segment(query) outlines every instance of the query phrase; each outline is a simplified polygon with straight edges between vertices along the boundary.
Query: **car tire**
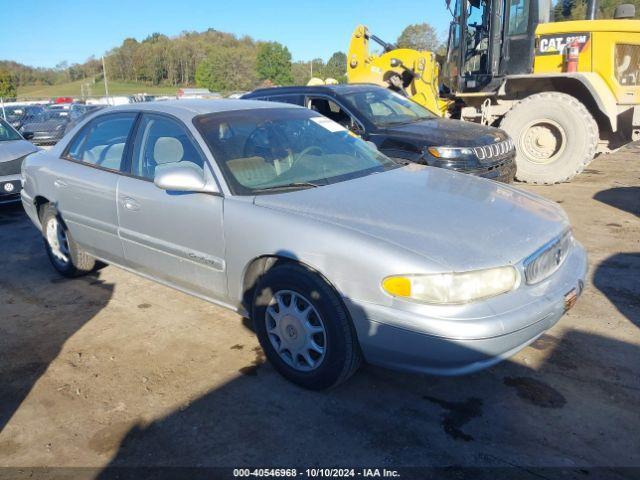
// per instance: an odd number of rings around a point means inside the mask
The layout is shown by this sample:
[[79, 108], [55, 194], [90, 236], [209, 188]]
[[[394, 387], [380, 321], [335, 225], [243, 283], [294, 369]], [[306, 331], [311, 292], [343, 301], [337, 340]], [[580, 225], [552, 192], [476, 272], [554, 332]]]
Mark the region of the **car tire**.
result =
[[557, 92], [544, 92], [529, 96], [514, 106], [503, 118], [500, 125], [515, 141], [517, 153], [516, 161], [517, 167], [516, 178], [521, 181], [536, 184], [551, 184], [569, 181], [578, 174], [594, 159], [599, 139], [599, 130], [596, 121], [584, 105], [573, 96]]
[[79, 247], [71, 235], [55, 207], [51, 204], [45, 204], [40, 211], [40, 218], [45, 248], [51, 263], [57, 272], [66, 277], [71, 278], [77, 277], [88, 273], [96, 268], [96, 260]]
[[[318, 274], [299, 264], [285, 263], [274, 266], [259, 279], [255, 292], [252, 307], [252, 318], [257, 336], [267, 358], [278, 372], [288, 380], [306, 389], [323, 390], [336, 386], [349, 378], [360, 367], [362, 356], [356, 335], [347, 310], [337, 292]], [[317, 348], [323, 349], [321, 354]]]

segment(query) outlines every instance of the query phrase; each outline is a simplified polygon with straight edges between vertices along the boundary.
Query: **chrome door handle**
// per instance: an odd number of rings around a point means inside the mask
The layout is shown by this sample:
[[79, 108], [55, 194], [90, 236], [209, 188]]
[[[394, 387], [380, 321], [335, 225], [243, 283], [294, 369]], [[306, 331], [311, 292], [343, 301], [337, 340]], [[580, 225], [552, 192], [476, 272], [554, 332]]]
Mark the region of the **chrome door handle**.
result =
[[54, 186], [58, 188], [65, 188], [69, 185], [63, 181], [59, 179], [56, 179], [54, 182]]
[[129, 210], [133, 211], [137, 211], [140, 209], [140, 205], [133, 199], [129, 197], [122, 197], [121, 202], [124, 207]]

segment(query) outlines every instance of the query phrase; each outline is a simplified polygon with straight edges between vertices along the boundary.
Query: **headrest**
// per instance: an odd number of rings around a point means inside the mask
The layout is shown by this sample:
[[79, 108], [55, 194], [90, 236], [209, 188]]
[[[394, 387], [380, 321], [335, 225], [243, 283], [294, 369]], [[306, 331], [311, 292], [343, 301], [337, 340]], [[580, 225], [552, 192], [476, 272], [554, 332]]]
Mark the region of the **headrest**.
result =
[[173, 137], [159, 137], [156, 141], [154, 147], [154, 159], [157, 164], [163, 164], [167, 163], [178, 162], [183, 159], [184, 151], [183, 147], [180, 141]]

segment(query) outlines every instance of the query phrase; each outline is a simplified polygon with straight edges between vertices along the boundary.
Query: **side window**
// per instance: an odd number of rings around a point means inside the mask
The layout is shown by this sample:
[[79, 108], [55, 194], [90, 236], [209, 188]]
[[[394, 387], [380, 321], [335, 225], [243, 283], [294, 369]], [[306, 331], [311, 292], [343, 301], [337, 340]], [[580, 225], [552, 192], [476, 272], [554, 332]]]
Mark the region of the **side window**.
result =
[[138, 177], [153, 180], [157, 166], [177, 162], [189, 162], [203, 171], [204, 158], [191, 139], [185, 127], [177, 121], [159, 115], [147, 114], [142, 117], [137, 133], [132, 156], [132, 174]]
[[528, 30], [529, 16], [529, 0], [509, 0], [509, 17], [508, 36], [514, 36], [526, 34]]
[[112, 170], [120, 170], [125, 148], [125, 144], [136, 118], [137, 113], [122, 113], [105, 115], [96, 119], [85, 127], [72, 141], [66, 152], [66, 158]]
[[340, 124], [346, 128], [351, 129], [355, 123], [351, 116], [336, 103], [334, 101], [322, 98], [309, 98], [308, 103], [308, 108], [315, 111], [324, 116]]
[[285, 103], [302, 106], [304, 106], [304, 95], [297, 95], [294, 94], [290, 95], [282, 95], [274, 96], [269, 98], [270, 101]]

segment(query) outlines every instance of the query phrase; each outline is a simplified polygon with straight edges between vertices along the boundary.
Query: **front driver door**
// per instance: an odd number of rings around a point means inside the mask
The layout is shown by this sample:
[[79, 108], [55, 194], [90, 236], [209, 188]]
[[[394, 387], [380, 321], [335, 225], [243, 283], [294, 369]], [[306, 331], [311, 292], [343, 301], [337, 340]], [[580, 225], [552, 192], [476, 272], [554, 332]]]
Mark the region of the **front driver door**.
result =
[[223, 214], [223, 196], [201, 193], [169, 192], [157, 187], [153, 182], [155, 168], [159, 165], [181, 162], [190, 162], [197, 165], [203, 171], [209, 168], [202, 152], [184, 124], [169, 116], [154, 114], [143, 114], [138, 126], [131, 157], [130, 176], [120, 178], [118, 190], [119, 233], [122, 240], [127, 265], [137, 271], [193, 293], [215, 299], [222, 299], [226, 293], [226, 277], [224, 255]]

